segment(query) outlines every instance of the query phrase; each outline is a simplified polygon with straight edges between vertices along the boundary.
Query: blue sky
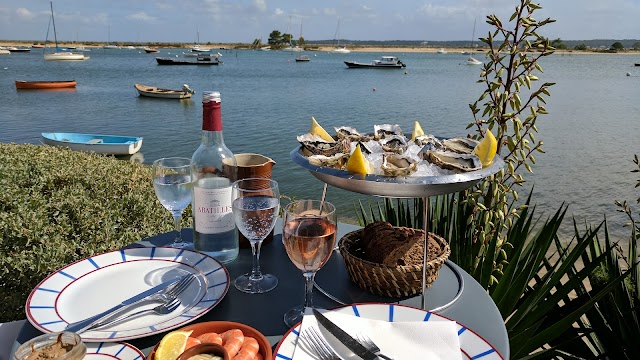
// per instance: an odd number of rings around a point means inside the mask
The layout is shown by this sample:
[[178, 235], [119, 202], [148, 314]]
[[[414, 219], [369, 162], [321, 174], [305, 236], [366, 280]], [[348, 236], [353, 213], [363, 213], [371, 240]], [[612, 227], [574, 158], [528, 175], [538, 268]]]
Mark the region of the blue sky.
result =
[[[485, 36], [490, 28], [484, 22], [486, 14], [496, 14], [506, 21], [516, 5], [516, 0], [325, 0], [318, 1], [301, 0], [55, 0], [54, 7], [58, 38], [64, 40], [136, 42], [195, 42], [198, 33], [202, 43], [211, 42], [215, 43], [250, 42], [260, 37], [265, 41], [272, 30], [286, 31], [291, 20], [291, 33], [298, 38], [302, 22], [302, 35], [307, 39], [333, 39], [340, 18], [340, 37], [357, 40], [466, 40], [471, 38], [474, 19], [477, 19], [476, 37]], [[544, 8], [535, 14], [538, 19], [549, 17], [556, 19], [557, 23], [548, 26], [542, 35], [567, 40], [640, 38], [640, 0], [537, 0]], [[13, 40], [44, 40], [50, 15], [49, 0], [0, 0], [0, 39]]]

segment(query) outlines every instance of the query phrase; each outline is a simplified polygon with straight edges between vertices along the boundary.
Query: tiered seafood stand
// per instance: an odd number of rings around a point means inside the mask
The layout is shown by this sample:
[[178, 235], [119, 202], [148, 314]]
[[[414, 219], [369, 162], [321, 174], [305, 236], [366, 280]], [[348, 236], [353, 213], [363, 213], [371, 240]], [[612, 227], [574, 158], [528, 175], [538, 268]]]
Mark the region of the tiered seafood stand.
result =
[[431, 196], [444, 195], [461, 191], [471, 187], [483, 179], [496, 173], [502, 169], [505, 164], [503, 159], [496, 155], [491, 165], [480, 170], [449, 175], [392, 177], [377, 175], [365, 175], [353, 174], [346, 171], [311, 164], [301, 152], [302, 146], [299, 146], [291, 152], [291, 159], [297, 164], [308, 170], [314, 176], [326, 184], [345, 190], [362, 194], [382, 197], [397, 198], [423, 198], [424, 234], [425, 234], [424, 243], [422, 286], [422, 309], [434, 312], [442, 310], [448, 307], [458, 300], [464, 289], [464, 281], [457, 267], [448, 260], [445, 262], [446, 270], [452, 272], [458, 283], [457, 292], [443, 303], [436, 307], [428, 308], [427, 303], [426, 272], [428, 229], [428, 219], [429, 200]]

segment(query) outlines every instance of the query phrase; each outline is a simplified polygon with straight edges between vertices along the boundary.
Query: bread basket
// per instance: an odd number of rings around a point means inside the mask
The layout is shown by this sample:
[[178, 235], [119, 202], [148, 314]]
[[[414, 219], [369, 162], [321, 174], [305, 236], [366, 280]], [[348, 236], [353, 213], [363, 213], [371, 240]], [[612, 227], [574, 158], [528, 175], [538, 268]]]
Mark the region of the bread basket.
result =
[[[360, 229], [349, 233], [342, 237], [339, 247], [342, 256], [351, 279], [361, 288], [378, 295], [396, 298], [408, 297], [421, 293], [422, 273], [422, 265], [404, 265], [390, 266], [373, 262], [363, 259], [362, 245], [360, 241], [364, 230]], [[426, 287], [430, 286], [437, 278], [441, 267], [450, 255], [450, 248], [447, 242], [441, 237], [429, 232], [429, 238], [434, 240], [440, 246], [440, 252], [427, 262], [426, 277]]]

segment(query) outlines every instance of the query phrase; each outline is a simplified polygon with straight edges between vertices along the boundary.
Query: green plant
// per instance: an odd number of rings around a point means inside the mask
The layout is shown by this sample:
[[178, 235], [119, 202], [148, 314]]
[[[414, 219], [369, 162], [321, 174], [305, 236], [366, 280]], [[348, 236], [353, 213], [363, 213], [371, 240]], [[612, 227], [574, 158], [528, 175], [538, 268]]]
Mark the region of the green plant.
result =
[[[146, 237], [172, 230], [171, 216], [156, 199], [151, 182], [151, 172], [150, 167], [111, 158], [47, 146], [0, 144], [0, 243], [0, 296], [3, 300], [3, 310], [0, 314], [0, 322], [24, 319], [24, 307], [28, 294], [42, 279], [55, 270], [69, 263], [100, 253], [117, 249]], [[189, 219], [190, 208], [182, 219]]]

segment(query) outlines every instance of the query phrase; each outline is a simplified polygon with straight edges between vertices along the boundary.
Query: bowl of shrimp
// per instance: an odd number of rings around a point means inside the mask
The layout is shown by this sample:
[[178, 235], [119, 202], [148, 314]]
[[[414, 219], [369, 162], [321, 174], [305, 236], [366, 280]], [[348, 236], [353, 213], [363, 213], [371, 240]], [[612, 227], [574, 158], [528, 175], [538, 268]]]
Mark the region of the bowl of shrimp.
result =
[[[187, 339], [184, 352], [175, 359], [186, 360], [189, 354], [195, 355], [199, 355], [203, 354], [217, 356], [225, 360], [272, 360], [272, 351], [270, 343], [264, 335], [257, 330], [247, 325], [241, 323], [222, 321], [212, 321], [192, 324], [176, 331], [192, 331]], [[225, 351], [215, 351], [207, 352], [205, 346], [199, 346], [202, 344], [216, 344]], [[148, 354], [147, 360], [155, 360], [154, 356], [158, 345]]]

